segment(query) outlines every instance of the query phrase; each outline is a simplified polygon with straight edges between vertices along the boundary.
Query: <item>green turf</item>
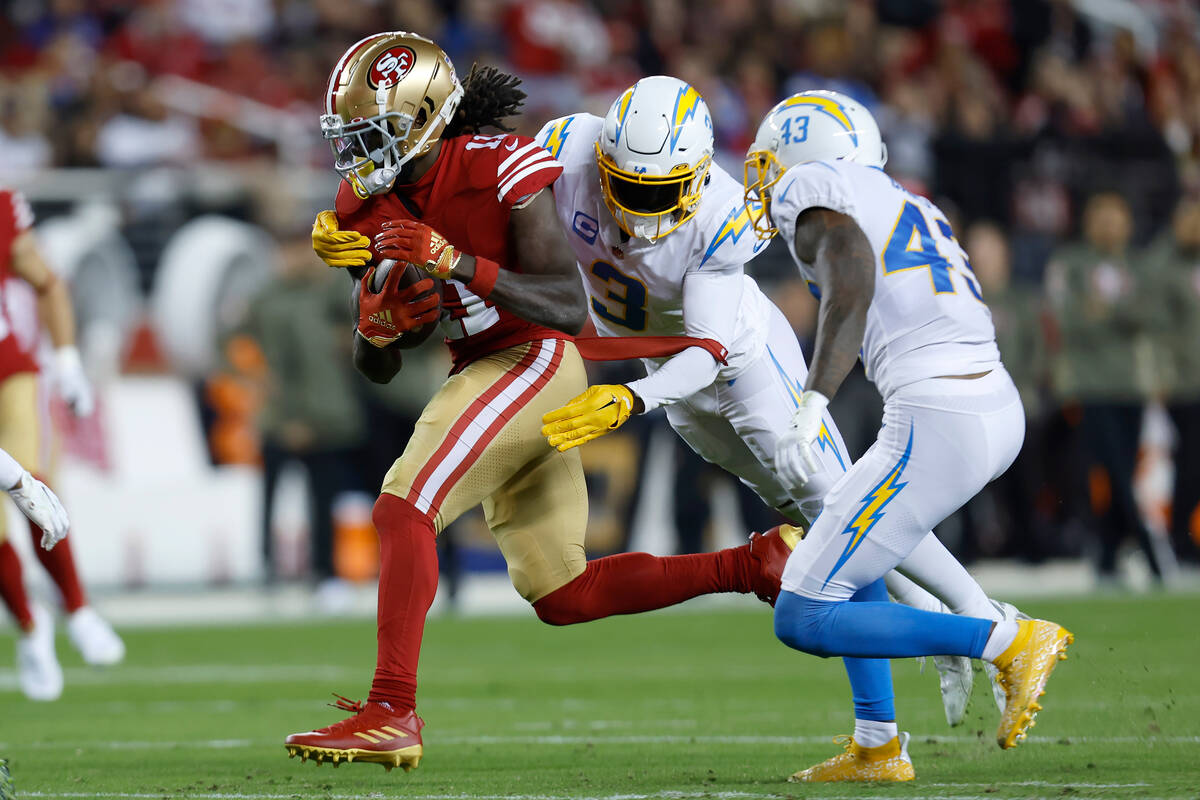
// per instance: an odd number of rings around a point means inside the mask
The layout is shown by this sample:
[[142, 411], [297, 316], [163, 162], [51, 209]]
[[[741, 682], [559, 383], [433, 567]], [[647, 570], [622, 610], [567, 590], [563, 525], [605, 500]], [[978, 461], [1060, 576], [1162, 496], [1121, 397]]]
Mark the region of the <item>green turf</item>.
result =
[[850, 730], [848, 691], [839, 661], [814, 659], [788, 650], [774, 639], [767, 610], [659, 613], [555, 630], [530, 619], [435, 619], [426, 628], [420, 709], [427, 722], [425, 760], [415, 773], [387, 772], [375, 765], [322, 766], [286, 759], [283, 735], [335, 721], [341, 713], [324, 706], [331, 691], [363, 697], [373, 667], [374, 635], [370, 622], [128, 632], [128, 663], [110, 671], [90, 671], [60, 642], [68, 671], [64, 699], [53, 705], [28, 703], [13, 692], [0, 696], [0, 756], [8, 759], [19, 797], [280, 797], [541, 798], [554, 797], [746, 797], [1200, 797], [1200, 689], [1196, 688], [1198, 596], [1104, 597], [1073, 601], [1029, 601], [1023, 610], [1062, 621], [1078, 633], [1078, 642], [1053, 678], [1033, 738], [1014, 751], [1001, 752], [994, 743], [996, 713], [980, 679], [966, 726], [952, 731], [944, 723], [932, 667], [922, 675], [912, 660], [894, 663], [901, 727], [910, 731], [918, 781], [905, 786], [797, 786], [783, 782], [787, 775], [837, 752], [827, 738]]

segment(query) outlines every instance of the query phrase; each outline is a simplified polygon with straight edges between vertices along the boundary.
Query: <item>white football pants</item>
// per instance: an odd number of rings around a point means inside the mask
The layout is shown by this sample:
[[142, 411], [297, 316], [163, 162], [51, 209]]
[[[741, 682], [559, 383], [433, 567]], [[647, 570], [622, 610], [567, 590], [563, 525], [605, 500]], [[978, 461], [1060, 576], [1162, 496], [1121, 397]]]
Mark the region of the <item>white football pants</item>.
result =
[[[786, 486], [774, 467], [776, 441], [789, 427], [809, 372], [795, 334], [783, 314], [772, 303], [770, 311], [768, 345], [761, 357], [733, 381], [719, 381], [665, 409], [670, 425], [699, 456], [738, 477], [766, 503], [794, 522], [805, 523], [818, 518], [829, 492], [852, 465], [838, 428], [827, 411], [818, 449], [825, 470], [801, 486]], [[938, 539], [926, 527], [924, 537], [897, 570], [919, 586], [893, 573], [887, 580], [890, 594], [908, 605], [935, 606], [939, 600], [953, 613], [985, 618], [998, 618], [998, 613], [981, 588]], [[923, 589], [938, 599], [933, 601]]]
[[[1016, 389], [1004, 368], [999, 366], [979, 379], [938, 378], [923, 380], [897, 390], [884, 401], [884, 425], [871, 449], [843, 475], [826, 497], [823, 512], [790, 557], [783, 576], [783, 589], [814, 599], [833, 601], [847, 600], [858, 590], [903, 563], [907, 574], [921, 584], [936, 591], [939, 575], [913, 574], [908, 560], [929, 535], [930, 528], [942, 521], [1008, 468], [1018, 453], [1024, 438], [1024, 412]], [[917, 558], [929, 558], [932, 551], [923, 546]], [[994, 618], [994, 614], [974, 613], [978, 616]]]

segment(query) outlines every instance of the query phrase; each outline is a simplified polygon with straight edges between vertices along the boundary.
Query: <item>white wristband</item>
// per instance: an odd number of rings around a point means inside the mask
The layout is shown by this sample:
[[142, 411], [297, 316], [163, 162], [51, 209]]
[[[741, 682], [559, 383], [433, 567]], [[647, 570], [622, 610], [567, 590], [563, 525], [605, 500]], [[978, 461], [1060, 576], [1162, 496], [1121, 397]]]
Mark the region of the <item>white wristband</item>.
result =
[[83, 372], [82, 362], [79, 351], [75, 345], [65, 345], [54, 350], [54, 357], [56, 368], [61, 372], [72, 371]]

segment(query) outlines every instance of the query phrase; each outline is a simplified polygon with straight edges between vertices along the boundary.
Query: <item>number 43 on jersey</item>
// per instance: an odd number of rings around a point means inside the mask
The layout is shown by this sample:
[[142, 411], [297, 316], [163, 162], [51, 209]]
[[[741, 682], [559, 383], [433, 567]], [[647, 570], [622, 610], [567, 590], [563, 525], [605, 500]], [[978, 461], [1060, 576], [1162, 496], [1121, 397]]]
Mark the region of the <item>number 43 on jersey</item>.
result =
[[924, 214], [918, 205], [911, 201], [906, 201], [899, 215], [882, 257], [884, 275], [915, 269], [928, 269], [935, 294], [952, 293], [956, 291], [953, 275], [957, 274], [964, 280], [969, 291], [978, 300], [982, 301], [981, 292], [965, 252], [954, 237], [950, 226], [946, 220], [936, 217], [934, 221], [943, 241], [954, 249], [949, 258], [942, 254], [937, 235], [931, 232]]

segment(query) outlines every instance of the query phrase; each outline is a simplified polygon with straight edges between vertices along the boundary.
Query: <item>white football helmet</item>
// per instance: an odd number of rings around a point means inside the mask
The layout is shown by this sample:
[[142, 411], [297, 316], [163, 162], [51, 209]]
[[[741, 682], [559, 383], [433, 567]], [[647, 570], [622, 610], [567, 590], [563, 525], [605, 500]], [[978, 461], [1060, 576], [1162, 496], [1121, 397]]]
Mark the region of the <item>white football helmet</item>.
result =
[[631, 236], [654, 240], [673, 231], [694, 215], [706, 182], [714, 150], [712, 120], [706, 104], [696, 89], [675, 77], [653, 76], [641, 80], [621, 94], [608, 110], [596, 149], [604, 201], [621, 229]]
[[[798, 93], [777, 104], [765, 117], [747, 154], [744, 176], [747, 203], [758, 200], [769, 206], [769, 190], [789, 167], [804, 162], [844, 159], [869, 166], [883, 167], [887, 159], [887, 151], [874, 118], [866, 108], [848, 96], [836, 92], [819, 90]], [[771, 225], [769, 213], [763, 213], [755, 222], [755, 232], [762, 238], [773, 236], [776, 231]]]

